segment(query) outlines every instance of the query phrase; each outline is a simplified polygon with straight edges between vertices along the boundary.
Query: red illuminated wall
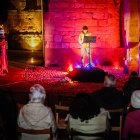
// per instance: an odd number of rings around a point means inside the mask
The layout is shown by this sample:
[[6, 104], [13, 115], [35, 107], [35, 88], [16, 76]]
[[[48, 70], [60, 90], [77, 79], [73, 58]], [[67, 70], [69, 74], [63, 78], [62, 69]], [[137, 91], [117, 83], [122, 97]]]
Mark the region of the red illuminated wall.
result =
[[119, 17], [120, 19], [119, 10], [119, 5], [118, 0], [50, 0], [48, 12], [44, 13], [44, 35], [45, 43], [44, 41], [45, 49], [45, 65], [49, 64], [54, 63], [65, 65], [69, 63], [73, 63], [73, 64], [81, 62], [80, 51], [80, 47], [78, 43], [78, 36], [81, 31], [83, 25], [87, 25], [91, 33], [97, 37], [97, 42], [92, 45], [92, 60], [97, 62], [101, 64], [105, 61], [109, 61], [113, 63], [120, 63], [122, 59], [124, 53], [124, 49], [119, 47], [121, 47], [120, 42], [120, 28], [119, 23], [120, 25]]

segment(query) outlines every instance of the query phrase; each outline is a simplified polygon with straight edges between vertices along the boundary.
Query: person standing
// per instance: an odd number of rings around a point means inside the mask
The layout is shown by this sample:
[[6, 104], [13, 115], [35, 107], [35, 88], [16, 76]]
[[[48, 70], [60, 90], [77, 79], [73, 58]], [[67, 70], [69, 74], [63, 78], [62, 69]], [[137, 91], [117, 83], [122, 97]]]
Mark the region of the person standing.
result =
[[82, 31], [79, 36], [79, 37], [78, 41], [81, 46], [81, 57], [82, 61], [81, 59], [82, 63], [82, 67], [84, 67], [84, 60], [86, 53], [88, 57], [88, 64], [91, 66], [92, 61], [91, 60], [90, 45], [92, 43], [88, 42], [85, 42], [84, 39], [85, 36], [91, 36], [91, 34], [88, 30], [88, 27], [87, 26], [83, 26]]

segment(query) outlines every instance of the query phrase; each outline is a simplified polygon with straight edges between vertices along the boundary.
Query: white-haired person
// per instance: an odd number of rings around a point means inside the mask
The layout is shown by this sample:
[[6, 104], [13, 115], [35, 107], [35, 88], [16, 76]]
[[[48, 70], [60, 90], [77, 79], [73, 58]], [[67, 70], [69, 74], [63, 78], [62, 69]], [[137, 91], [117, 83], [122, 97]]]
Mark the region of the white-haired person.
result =
[[[126, 115], [125, 120], [124, 126], [123, 128], [123, 132], [122, 136], [124, 140], [140, 140], [140, 90], [136, 90], [132, 92], [130, 107]], [[134, 134], [137, 135], [138, 133], [139, 137], [137, 138], [130, 138], [128, 137], [132, 134], [133, 136]]]
[[116, 80], [115, 76], [111, 74], [107, 74], [104, 79], [104, 86], [100, 89], [99, 90], [92, 93], [92, 99], [93, 97], [95, 101], [96, 99], [97, 104], [98, 102], [99, 107], [103, 107], [108, 109], [123, 108], [124, 106], [124, 99], [123, 92], [117, 89], [116, 86]]
[[[44, 87], [39, 84], [34, 84], [30, 89], [29, 97], [30, 99], [29, 103], [23, 106], [20, 110], [18, 118], [18, 126], [19, 126], [26, 129], [34, 129], [39, 130], [48, 128], [52, 127], [52, 131], [54, 135], [53, 139], [54, 138], [55, 140], [56, 126], [56, 125], [53, 113], [51, 109], [51, 108], [48, 107], [44, 105], [44, 102], [46, 97], [46, 93]], [[24, 134], [23, 132], [22, 137], [22, 139], [20, 140], [48, 140], [49, 136], [46, 134], [36, 135]]]
[[[100, 89], [91, 94], [92, 97], [96, 102], [99, 106], [101, 108], [110, 109], [125, 108], [123, 92], [117, 89], [116, 86], [116, 80], [115, 76], [111, 74], [107, 74], [104, 79], [104, 86]], [[110, 113], [111, 117], [110, 122], [111, 125], [118, 125], [119, 123], [119, 116], [121, 116], [117, 113]], [[111, 138], [109, 139], [118, 140], [119, 138], [119, 134], [115, 132], [111, 132], [111, 136], [110, 136]]]

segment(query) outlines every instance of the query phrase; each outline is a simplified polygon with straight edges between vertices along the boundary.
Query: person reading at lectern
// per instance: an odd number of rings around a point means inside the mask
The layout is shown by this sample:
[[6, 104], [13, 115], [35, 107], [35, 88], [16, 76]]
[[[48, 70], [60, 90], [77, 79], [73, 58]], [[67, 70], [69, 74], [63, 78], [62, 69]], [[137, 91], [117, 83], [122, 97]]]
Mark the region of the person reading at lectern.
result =
[[84, 59], [86, 54], [88, 57], [88, 63], [90, 67], [91, 65], [91, 61], [90, 46], [90, 42], [88, 42], [84, 41], [85, 36], [92, 36], [92, 34], [88, 31], [88, 27], [87, 26], [83, 26], [82, 29], [82, 31], [79, 36], [79, 41], [78, 39], [80, 46], [81, 44], [81, 55], [82, 67], [84, 67]]

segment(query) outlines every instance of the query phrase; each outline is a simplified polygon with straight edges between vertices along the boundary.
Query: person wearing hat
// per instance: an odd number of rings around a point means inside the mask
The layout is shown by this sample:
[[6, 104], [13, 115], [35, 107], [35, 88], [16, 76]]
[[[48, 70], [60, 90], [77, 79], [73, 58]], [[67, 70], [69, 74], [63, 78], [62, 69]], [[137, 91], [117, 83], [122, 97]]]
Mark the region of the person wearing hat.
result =
[[[126, 115], [125, 121], [123, 129], [123, 133], [122, 135], [124, 140], [127, 140], [130, 134], [140, 134], [140, 90], [137, 90], [133, 91], [131, 98], [131, 105], [129, 110], [127, 114]], [[135, 139], [130, 139], [133, 140]]]
[[88, 30], [88, 27], [87, 26], [83, 26], [82, 28], [82, 32], [80, 33], [79, 38], [78, 40], [80, 45], [81, 45], [81, 55], [82, 67], [84, 67], [84, 58], [87, 53], [88, 58], [88, 62], [90, 66], [92, 62], [91, 60], [90, 47], [90, 43], [88, 42], [84, 42], [84, 37], [87, 36], [91, 36], [91, 34]]
[[[34, 84], [30, 89], [30, 93], [29, 95], [30, 99], [29, 103], [23, 106], [20, 110], [18, 118], [18, 126], [27, 129], [34, 129], [38, 130], [45, 129], [52, 127], [52, 131], [54, 135], [54, 139], [55, 139], [56, 127], [55, 119], [54, 118], [51, 108], [48, 107], [43, 104], [45, 100], [46, 96], [46, 93], [44, 87], [39, 84]], [[50, 137], [46, 134], [40, 135], [36, 135], [24, 134], [23, 132], [22, 136], [22, 140], [49, 140], [46, 138]]]

